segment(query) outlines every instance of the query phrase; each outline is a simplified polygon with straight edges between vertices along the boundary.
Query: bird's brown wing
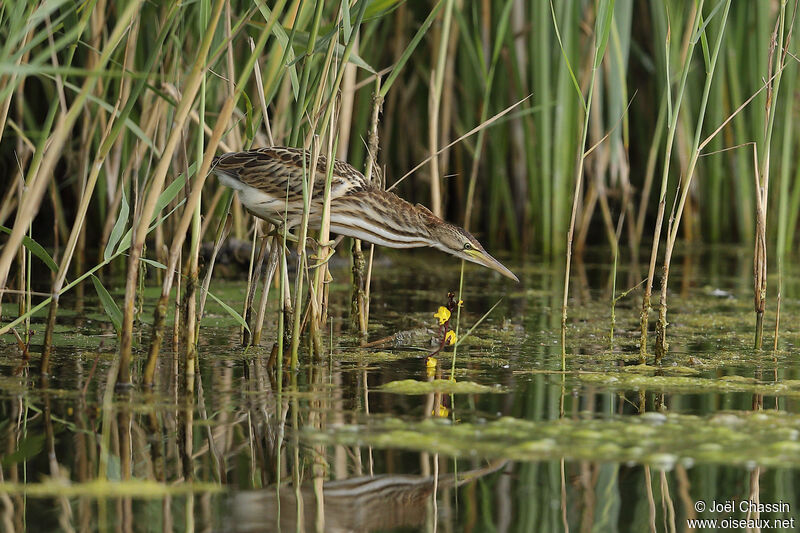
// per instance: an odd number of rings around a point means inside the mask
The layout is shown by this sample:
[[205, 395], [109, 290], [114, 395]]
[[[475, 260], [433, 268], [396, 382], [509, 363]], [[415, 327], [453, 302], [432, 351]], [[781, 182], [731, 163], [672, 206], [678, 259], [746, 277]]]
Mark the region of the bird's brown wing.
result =
[[[302, 200], [302, 184], [311, 162], [310, 153], [295, 148], [275, 147], [268, 147], [253, 150], [223, 154], [214, 160], [214, 171], [232, 177], [273, 197], [284, 198], [288, 197], [289, 202]], [[332, 198], [340, 197], [352, 192], [360, 191], [368, 187], [365, 177], [349, 164], [335, 159], [331, 187]], [[324, 156], [319, 156], [317, 164], [312, 197], [321, 200], [324, 190], [327, 161]], [[305, 155], [305, 173], [303, 160]]]

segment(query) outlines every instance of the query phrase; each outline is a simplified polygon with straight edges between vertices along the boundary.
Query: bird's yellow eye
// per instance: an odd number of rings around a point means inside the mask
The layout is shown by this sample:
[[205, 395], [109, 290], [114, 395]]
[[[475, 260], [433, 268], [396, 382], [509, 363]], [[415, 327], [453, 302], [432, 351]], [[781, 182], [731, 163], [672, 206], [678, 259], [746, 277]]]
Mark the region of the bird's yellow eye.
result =
[[471, 250], [473, 249], [472, 245], [468, 242], [464, 244], [464, 250]]

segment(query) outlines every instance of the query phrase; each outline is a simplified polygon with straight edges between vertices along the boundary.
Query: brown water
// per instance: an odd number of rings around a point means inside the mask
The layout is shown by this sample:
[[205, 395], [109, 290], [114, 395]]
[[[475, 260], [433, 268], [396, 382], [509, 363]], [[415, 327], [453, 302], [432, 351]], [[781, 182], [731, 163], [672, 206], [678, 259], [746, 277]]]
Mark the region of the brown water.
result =
[[[235, 322], [210, 300], [200, 333], [199, 378], [194, 399], [184, 394], [175, 354], [163, 351], [156, 391], [112, 395], [106, 384], [113, 367], [117, 339], [96, 299], [69, 294], [62, 301], [53, 373], [43, 385], [37, 370], [43, 317], [34, 320], [31, 365], [26, 366], [11, 335], [0, 343], [0, 467], [0, 523], [6, 531], [467, 531], [688, 531], [690, 519], [717, 519], [718, 530], [731, 529], [731, 519], [770, 520], [763, 531], [800, 519], [800, 352], [800, 278], [796, 269], [784, 272], [779, 351], [772, 352], [777, 277], [771, 277], [765, 351], [753, 352], [752, 263], [749, 249], [703, 249], [676, 258], [670, 294], [670, 355], [658, 366], [638, 366], [638, 291], [617, 301], [613, 347], [610, 338], [611, 269], [605, 256], [575, 265], [565, 372], [561, 372], [560, 320], [561, 260], [552, 266], [536, 261], [512, 266], [523, 282], [518, 285], [475, 267], [466, 270], [460, 331], [462, 335], [500, 299], [500, 303], [458, 348], [454, 385], [450, 379], [452, 351], [438, 355], [438, 367], [428, 370], [424, 357], [438, 339], [435, 311], [458, 286], [458, 263], [440, 254], [392, 254], [374, 270], [370, 340], [402, 332], [390, 345], [362, 350], [348, 328], [349, 293], [347, 268], [333, 270], [330, 353], [314, 363], [302, 356], [301, 368], [279, 384], [269, 369], [270, 347], [242, 351]], [[243, 282], [214, 280], [214, 293], [239, 310], [245, 290]], [[645, 270], [622, 265], [617, 278], [617, 294], [640, 282]], [[138, 374], [149, 338], [146, 325], [139, 341]], [[748, 502], [780, 505], [747, 515]], [[265, 338], [273, 339], [276, 315], [273, 311]], [[156, 299], [148, 288], [144, 304]], [[145, 304], [144, 321], [153, 316]]]

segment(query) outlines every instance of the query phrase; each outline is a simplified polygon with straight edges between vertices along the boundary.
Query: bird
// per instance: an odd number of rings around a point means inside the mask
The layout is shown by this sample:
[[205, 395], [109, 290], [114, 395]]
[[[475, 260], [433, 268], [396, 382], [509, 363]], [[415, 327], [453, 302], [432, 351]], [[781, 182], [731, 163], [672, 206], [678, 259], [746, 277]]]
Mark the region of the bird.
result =
[[[489, 254], [475, 237], [463, 228], [445, 221], [420, 204], [415, 205], [373, 184], [360, 172], [346, 162], [334, 159], [330, 190], [330, 232], [379, 245], [392, 248], [432, 247], [459, 258], [484, 266], [518, 282], [517, 276]], [[212, 160], [212, 171], [225, 186], [235, 190], [243, 207], [254, 216], [280, 227], [293, 228], [302, 223], [303, 209], [303, 182], [311, 164], [311, 155], [308, 150], [274, 146], [222, 154]], [[317, 171], [310, 200], [309, 227], [320, 227], [322, 217], [327, 161], [326, 156], [320, 155], [317, 160]]]

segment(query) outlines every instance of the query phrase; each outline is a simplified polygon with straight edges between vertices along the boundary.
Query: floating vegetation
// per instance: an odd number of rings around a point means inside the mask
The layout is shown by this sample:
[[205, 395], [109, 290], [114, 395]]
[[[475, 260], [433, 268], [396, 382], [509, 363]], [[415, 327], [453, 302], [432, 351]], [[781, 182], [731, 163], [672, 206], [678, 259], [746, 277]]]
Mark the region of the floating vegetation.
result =
[[571, 461], [583, 460], [649, 464], [657, 468], [671, 470], [677, 463], [687, 467], [700, 463], [739, 465], [751, 468], [758, 466], [779, 467], [800, 467], [800, 416], [784, 412], [720, 412], [713, 415], [699, 416], [654, 412], [634, 417], [583, 417], [546, 421], [531, 421], [508, 417], [484, 423], [452, 423], [447, 420], [429, 420], [418, 422], [396, 419], [385, 419], [362, 426], [340, 426], [321, 434], [308, 429], [303, 436], [308, 443], [342, 444], [436, 452], [458, 457], [507, 458], [519, 461], [542, 461], [564, 458]]
[[582, 373], [575, 376], [581, 383], [602, 385], [610, 389], [629, 390], [638, 390], [643, 389], [662, 392], [723, 393], [739, 392], [756, 394], [765, 396], [786, 397], [795, 398], [800, 396], [800, 380], [783, 380], [779, 382], [767, 383], [759, 382], [755, 379], [741, 376], [725, 376], [716, 379], [682, 376], [672, 376], [624, 374], [611, 374]]
[[457, 381], [449, 379], [434, 379], [430, 381], [418, 381], [409, 379], [389, 382], [383, 385], [379, 388], [380, 391], [389, 393], [414, 395], [435, 393], [456, 394], [502, 393], [507, 391], [501, 386], [489, 386], [467, 381]]
[[28, 497], [43, 498], [63, 497], [70, 498], [84, 497], [99, 498], [117, 498], [124, 497], [142, 499], [162, 499], [167, 496], [181, 496], [189, 494], [209, 494], [218, 493], [223, 490], [219, 485], [211, 483], [183, 483], [170, 485], [143, 480], [115, 481], [98, 481], [74, 484], [55, 481], [36, 483], [0, 483], [0, 491], [10, 495], [24, 495]]

